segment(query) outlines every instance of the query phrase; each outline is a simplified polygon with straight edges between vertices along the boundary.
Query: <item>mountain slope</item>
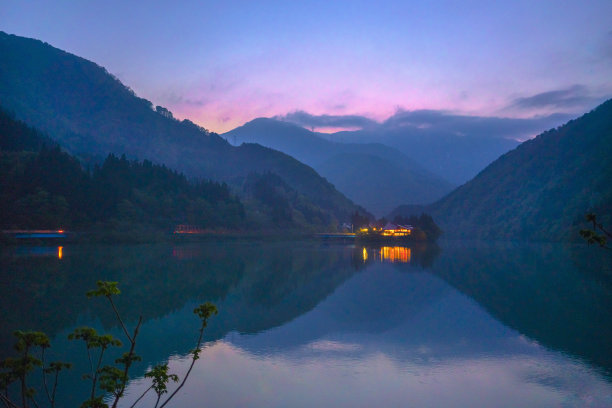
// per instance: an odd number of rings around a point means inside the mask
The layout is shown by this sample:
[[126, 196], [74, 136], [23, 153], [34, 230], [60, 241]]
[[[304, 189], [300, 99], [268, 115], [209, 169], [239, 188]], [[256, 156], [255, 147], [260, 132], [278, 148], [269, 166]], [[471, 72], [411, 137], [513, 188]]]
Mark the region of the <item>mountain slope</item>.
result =
[[363, 205], [380, 217], [386, 215], [399, 203], [423, 203], [432, 202], [440, 197], [441, 193], [450, 189], [450, 185], [442, 182], [436, 178], [429, 178], [410, 172], [391, 161], [372, 154], [362, 153], [345, 153], [337, 155], [316, 167], [318, 171], [335, 185], [337, 189], [341, 191], [354, 201]]
[[604, 224], [609, 226], [612, 221], [612, 99], [592, 111], [560, 127], [543, 133], [502, 156], [470, 181], [427, 208], [449, 236], [469, 238], [550, 240], [563, 240], [575, 238], [586, 213], [592, 211], [598, 214]]
[[191, 182], [183, 175], [147, 161], [141, 163], [109, 155], [101, 165], [96, 167], [90, 172], [83, 169], [76, 158], [60, 150], [56, 144], [36, 130], [16, 120], [0, 108], [0, 206], [0, 229], [21, 229], [25, 228], [50, 229], [122, 230], [131, 233], [138, 231], [142, 233], [157, 231], [169, 232], [178, 224], [198, 225], [202, 228], [240, 228], [245, 222], [245, 213], [242, 203], [233, 196], [226, 185], [208, 181]]
[[125, 154], [130, 158], [149, 159], [185, 173], [189, 176], [225, 181], [240, 189], [249, 174], [271, 172], [281, 175], [287, 183], [339, 221], [347, 220], [350, 214], [358, 208], [311, 168], [282, 153], [257, 145], [232, 146], [216, 134], [207, 131], [187, 120], [179, 121], [173, 118], [171, 113], [162, 107], [153, 108], [151, 102], [141, 98], [100, 66], [36, 40], [0, 33], [0, 100], [3, 106], [16, 114], [17, 118], [51, 135], [70, 152], [81, 157], [105, 157], [108, 153]]
[[408, 202], [418, 204], [423, 204], [432, 202], [451, 190], [451, 184], [421, 167], [397, 150], [377, 143], [360, 144], [354, 143], [340, 143], [329, 141], [310, 131], [294, 124], [266, 118], [258, 118], [223, 135], [229, 141], [236, 144], [253, 142], [282, 151], [313, 167], [317, 172], [329, 180], [348, 197], [381, 217], [400, 204]]
[[384, 123], [376, 127], [359, 130], [338, 132], [325, 137], [331, 140], [339, 140], [355, 143], [366, 143], [377, 142], [396, 149], [412, 158], [418, 165], [455, 185], [460, 185], [472, 178], [487, 165], [504, 153], [516, 147], [519, 143], [515, 140], [481, 134], [481, 129], [475, 130], [469, 127], [462, 129], [466, 125], [462, 123], [455, 127], [451, 124], [441, 127], [435, 123], [436, 118], [424, 118], [413, 123], [401, 124]]

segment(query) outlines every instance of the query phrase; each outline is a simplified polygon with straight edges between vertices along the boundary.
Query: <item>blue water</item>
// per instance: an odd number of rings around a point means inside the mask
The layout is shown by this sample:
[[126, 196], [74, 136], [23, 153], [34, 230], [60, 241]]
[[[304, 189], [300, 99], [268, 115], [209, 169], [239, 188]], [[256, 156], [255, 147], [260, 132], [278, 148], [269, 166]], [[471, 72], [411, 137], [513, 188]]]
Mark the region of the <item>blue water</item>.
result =
[[[551, 244], [531, 245], [471, 243], [442, 243], [439, 248], [366, 248], [349, 245], [325, 245], [318, 242], [263, 243], [234, 241], [176, 245], [102, 246], [64, 246], [62, 257], [23, 256], [23, 251], [7, 250], [2, 253], [3, 315], [9, 316], [3, 332], [5, 350], [10, 343], [10, 327], [29, 326], [44, 329], [52, 335], [56, 354], [65, 359], [83, 351], [64, 339], [75, 326], [86, 324], [121, 335], [106, 304], [79, 297], [99, 278], [119, 281], [123, 291], [117, 302], [132, 327], [139, 312], [145, 319], [137, 349], [144, 361], [135, 367], [123, 406], [127, 406], [151, 384], [142, 374], [154, 363], [169, 362], [171, 370], [182, 378], [190, 363], [189, 352], [195, 345], [197, 322], [190, 311], [200, 302], [210, 300], [219, 307], [219, 315], [212, 318], [207, 329], [203, 352], [188, 380], [170, 406], [177, 407], [408, 407], [555, 407], [612, 406], [612, 282], [607, 272], [611, 259], [594, 248]], [[83, 397], [81, 376], [87, 365], [77, 363], [72, 376], [65, 379], [67, 404]], [[151, 405], [153, 394], [147, 394], [144, 406]], [[8, 308], [21, 298], [16, 312]]]

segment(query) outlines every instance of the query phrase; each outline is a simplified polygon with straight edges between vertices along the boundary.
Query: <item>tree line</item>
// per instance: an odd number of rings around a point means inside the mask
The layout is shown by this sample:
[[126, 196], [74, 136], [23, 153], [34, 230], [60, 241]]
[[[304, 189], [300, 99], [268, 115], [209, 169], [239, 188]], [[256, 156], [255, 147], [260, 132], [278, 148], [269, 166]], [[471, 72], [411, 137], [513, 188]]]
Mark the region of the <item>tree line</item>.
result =
[[178, 224], [190, 224], [205, 228], [239, 228], [244, 221], [245, 213], [241, 201], [232, 193], [226, 184], [208, 180], [189, 180], [185, 175], [147, 160], [142, 161], [130, 160], [124, 156], [108, 155], [104, 161], [88, 169], [84, 169], [77, 158], [63, 151], [48, 137], [14, 118], [7, 112], [0, 109], [0, 205], [3, 210], [0, 216], [0, 226], [4, 229], [25, 228], [48, 229], [96, 227], [105, 228], [128, 228], [142, 226], [158, 229], [169, 229]]

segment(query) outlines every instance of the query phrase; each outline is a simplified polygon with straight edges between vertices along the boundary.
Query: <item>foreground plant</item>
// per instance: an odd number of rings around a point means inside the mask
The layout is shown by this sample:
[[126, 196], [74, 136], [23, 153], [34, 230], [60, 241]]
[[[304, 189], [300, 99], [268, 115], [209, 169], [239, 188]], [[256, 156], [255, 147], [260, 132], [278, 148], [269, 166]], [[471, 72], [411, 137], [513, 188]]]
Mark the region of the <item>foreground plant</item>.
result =
[[[110, 408], [104, 397], [111, 403], [110, 407], [116, 408], [123, 397], [130, 378], [129, 373], [133, 363], [142, 359], [135, 352], [138, 335], [142, 324], [142, 315], [132, 331], [128, 330], [112, 298], [120, 293], [117, 282], [98, 281], [96, 289], [87, 292], [87, 297], [103, 297], [107, 299], [115, 315], [129, 346], [129, 350], [114, 360], [114, 365], [103, 365], [104, 357], [112, 347], [121, 347], [123, 342], [109, 334], [98, 334], [96, 330], [90, 327], [78, 327], [67, 337], [71, 340], [82, 341], [85, 347], [90, 370], [82, 376], [91, 383], [89, 397], [81, 404], [81, 408]], [[71, 368], [71, 364], [58, 361], [45, 363], [45, 352], [50, 346], [49, 338], [45, 333], [33, 331], [16, 331], [14, 334], [17, 340], [14, 346], [17, 356], [0, 361], [0, 400], [6, 408], [16, 408], [41, 407], [37, 398], [41, 393], [46, 400], [45, 405], [56, 407], [56, 395], [60, 371]], [[194, 309], [194, 313], [201, 320], [196, 346], [191, 352], [192, 358], [191, 363], [182, 380], [173, 392], [168, 395], [168, 385], [170, 381], [179, 383], [178, 375], [170, 373], [167, 363], [154, 366], [143, 376], [151, 380], [152, 384], [134, 402], [130, 407], [136, 407], [151, 390], [156, 394], [155, 408], [165, 407], [185, 384], [200, 354], [204, 330], [207, 326], [209, 318], [218, 312], [213, 304], [207, 302]], [[41, 372], [44, 394], [35, 388], [27, 385], [29, 378], [38, 368]], [[52, 379], [52, 386], [48, 382], [49, 375]]]
[[598, 222], [596, 215], [592, 213], [588, 213], [585, 217], [586, 221], [592, 224], [592, 227], [588, 229], [584, 229], [580, 230], [580, 235], [586, 240], [588, 244], [596, 244], [603, 248], [612, 249], [607, 243], [608, 239], [612, 239], [612, 232], [606, 230], [601, 222]]

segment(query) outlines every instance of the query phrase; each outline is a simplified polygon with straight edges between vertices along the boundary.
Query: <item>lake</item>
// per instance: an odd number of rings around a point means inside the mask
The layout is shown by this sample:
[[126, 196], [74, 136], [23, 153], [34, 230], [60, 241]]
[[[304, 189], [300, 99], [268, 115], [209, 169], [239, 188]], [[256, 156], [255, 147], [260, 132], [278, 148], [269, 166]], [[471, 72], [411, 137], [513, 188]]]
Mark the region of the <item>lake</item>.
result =
[[[113, 313], [104, 299], [89, 299], [84, 295], [99, 279], [118, 281], [122, 292], [116, 303], [130, 328], [141, 314], [144, 321], [136, 349], [144, 360], [135, 366], [123, 407], [127, 407], [151, 384], [142, 376], [153, 364], [169, 362], [170, 370], [182, 378], [190, 363], [189, 351], [196, 345], [198, 322], [191, 310], [204, 300], [216, 303], [220, 314], [211, 318], [205, 333], [204, 348], [186, 384], [169, 407], [446, 407], [612, 407], [612, 257], [599, 248], [576, 245], [463, 242], [441, 242], [439, 246], [371, 247], [315, 241], [266, 242], [233, 240], [214, 242], [137, 245], [70, 245], [6, 247], [0, 253], [1, 358], [10, 354], [15, 329], [38, 329], [51, 335], [53, 358], [75, 362], [72, 371], [60, 380], [61, 406], [78, 406], [88, 393], [81, 375], [87, 371], [84, 345], [65, 339], [77, 327], [85, 325], [122, 337]], [[147, 395], [143, 406], [152, 406], [153, 395]]]

